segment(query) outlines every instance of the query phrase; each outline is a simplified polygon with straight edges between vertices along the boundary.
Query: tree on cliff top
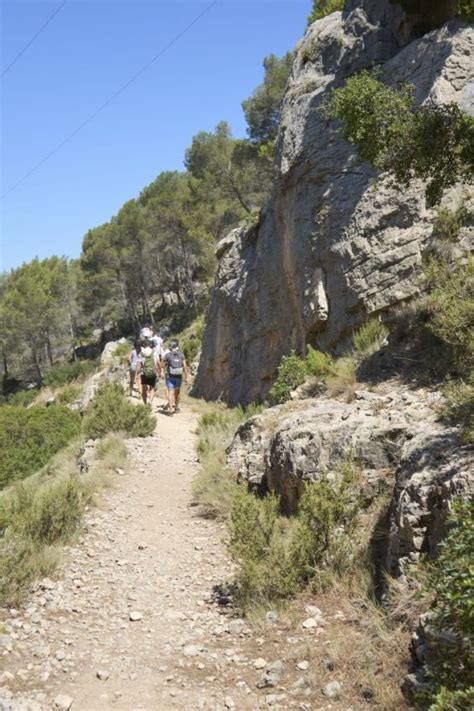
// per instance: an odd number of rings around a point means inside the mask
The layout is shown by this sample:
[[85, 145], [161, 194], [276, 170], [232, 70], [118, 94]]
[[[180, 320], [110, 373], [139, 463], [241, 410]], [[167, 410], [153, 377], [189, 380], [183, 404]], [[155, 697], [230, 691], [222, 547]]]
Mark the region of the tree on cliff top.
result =
[[291, 68], [293, 56], [292, 52], [287, 52], [283, 57], [279, 58], [272, 53], [264, 59], [263, 64], [265, 72], [263, 83], [256, 88], [251, 96], [242, 102], [242, 106], [248, 126], [248, 133], [251, 143], [264, 144], [275, 140], [280, 120], [281, 108], [285, 90]]

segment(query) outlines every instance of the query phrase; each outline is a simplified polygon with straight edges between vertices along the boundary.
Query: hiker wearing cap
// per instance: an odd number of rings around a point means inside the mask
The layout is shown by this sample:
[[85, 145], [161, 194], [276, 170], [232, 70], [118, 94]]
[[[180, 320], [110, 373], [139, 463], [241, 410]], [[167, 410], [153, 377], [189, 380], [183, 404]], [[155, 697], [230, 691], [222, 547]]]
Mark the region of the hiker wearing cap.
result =
[[139, 373], [141, 377], [142, 397], [144, 404], [152, 404], [154, 397], [157, 378], [161, 373], [161, 365], [159, 357], [155, 352], [154, 345], [149, 339], [143, 342], [138, 359], [137, 375]]
[[169, 349], [164, 355], [163, 360], [165, 372], [165, 381], [167, 393], [168, 406], [168, 410], [171, 415], [174, 412], [179, 412], [179, 406], [180, 392], [183, 376], [187, 384], [188, 380], [188, 370], [184, 354], [179, 348], [178, 340], [171, 340]]

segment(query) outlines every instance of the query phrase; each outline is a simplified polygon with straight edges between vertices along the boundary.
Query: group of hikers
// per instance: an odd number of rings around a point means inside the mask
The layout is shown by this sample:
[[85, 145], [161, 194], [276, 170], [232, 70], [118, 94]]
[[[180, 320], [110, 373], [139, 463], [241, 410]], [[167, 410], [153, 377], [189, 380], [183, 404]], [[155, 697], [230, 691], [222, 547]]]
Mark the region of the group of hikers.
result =
[[170, 340], [169, 345], [165, 350], [163, 338], [154, 332], [151, 326], [146, 326], [140, 330], [140, 334], [129, 356], [129, 395], [133, 395], [134, 387], [141, 387], [141, 394], [144, 404], [152, 403], [155, 395], [157, 382], [162, 377], [165, 383], [167, 399], [166, 411], [170, 414], [179, 412], [180, 393], [183, 379], [188, 383], [188, 369], [184, 353], [180, 350], [178, 340]]

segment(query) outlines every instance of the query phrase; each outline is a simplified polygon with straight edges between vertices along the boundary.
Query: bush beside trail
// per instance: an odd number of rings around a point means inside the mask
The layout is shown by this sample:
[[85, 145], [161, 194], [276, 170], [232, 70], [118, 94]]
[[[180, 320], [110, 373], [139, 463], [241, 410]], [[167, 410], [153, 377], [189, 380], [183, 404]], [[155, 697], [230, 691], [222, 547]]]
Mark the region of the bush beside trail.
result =
[[104, 436], [111, 432], [121, 431], [132, 437], [144, 437], [153, 433], [156, 423], [156, 419], [149, 408], [144, 405], [134, 405], [128, 401], [120, 384], [109, 382], [100, 386], [94, 398], [84, 414], [83, 430], [86, 437], [96, 439]]
[[2, 453], [0, 460], [0, 489], [16, 480], [25, 478], [45, 465], [52, 456], [81, 433], [81, 418], [79, 414], [63, 406], [54, 405], [48, 408], [40, 407], [33, 407], [26, 409], [22, 407], [6, 406], [0, 408], [0, 449]]

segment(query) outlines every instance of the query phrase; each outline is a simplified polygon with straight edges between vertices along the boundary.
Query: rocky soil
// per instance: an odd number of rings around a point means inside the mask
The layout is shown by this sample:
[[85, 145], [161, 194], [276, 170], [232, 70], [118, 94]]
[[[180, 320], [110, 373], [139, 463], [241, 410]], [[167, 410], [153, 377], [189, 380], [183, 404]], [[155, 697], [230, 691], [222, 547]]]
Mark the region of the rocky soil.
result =
[[[100, 497], [99, 506], [88, 511], [83, 532], [73, 547], [67, 548], [65, 561], [56, 578], [39, 580], [22, 607], [0, 612], [0, 710], [5, 711], [49, 711], [56, 709], [79, 711], [155, 711], [159, 709], [330, 709], [405, 708], [400, 696], [394, 704], [377, 705], [349, 667], [364, 663], [371, 675], [383, 673], [374, 651], [366, 647], [360, 611], [344, 609], [337, 596], [328, 596], [318, 610], [310, 600], [300, 601], [285, 613], [265, 609], [253, 621], [241, 619], [229, 604], [225, 589], [232, 570], [224, 550], [222, 525], [200, 517], [191, 500], [190, 485], [197, 466], [193, 435], [197, 417], [188, 404], [181, 413], [172, 418], [159, 414], [157, 429], [153, 437], [127, 441], [131, 464], [127, 473], [119, 472], [113, 487]], [[354, 661], [353, 654], [363, 648], [365, 660]], [[349, 638], [352, 644], [343, 654], [341, 650]], [[395, 663], [390, 672], [399, 677]]]

